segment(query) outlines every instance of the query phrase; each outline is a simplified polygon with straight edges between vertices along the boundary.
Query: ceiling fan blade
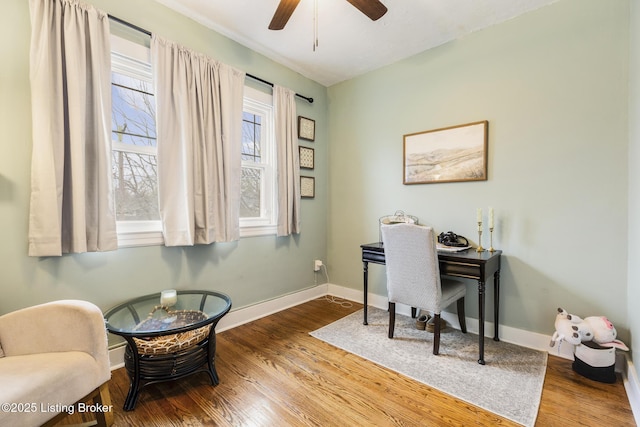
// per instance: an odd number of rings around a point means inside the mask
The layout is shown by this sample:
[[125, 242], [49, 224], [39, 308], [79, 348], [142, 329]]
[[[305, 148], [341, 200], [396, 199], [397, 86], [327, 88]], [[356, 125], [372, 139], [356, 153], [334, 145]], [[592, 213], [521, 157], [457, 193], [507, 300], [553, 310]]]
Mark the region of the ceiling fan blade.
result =
[[377, 0], [346, 0], [351, 4], [372, 20], [375, 21], [382, 17], [386, 13], [388, 9], [381, 2]]
[[299, 4], [300, 0], [281, 0], [268, 27], [271, 30], [280, 30], [284, 28], [288, 21], [298, 4]]

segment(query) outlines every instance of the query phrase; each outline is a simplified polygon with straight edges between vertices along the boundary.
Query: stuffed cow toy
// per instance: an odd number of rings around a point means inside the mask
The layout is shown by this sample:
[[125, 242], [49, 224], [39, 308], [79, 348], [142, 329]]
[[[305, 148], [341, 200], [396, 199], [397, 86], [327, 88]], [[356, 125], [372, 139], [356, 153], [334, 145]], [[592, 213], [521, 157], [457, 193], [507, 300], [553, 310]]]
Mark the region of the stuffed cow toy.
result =
[[550, 344], [552, 348], [556, 342], [565, 341], [574, 345], [578, 345], [582, 342], [588, 341], [592, 341], [603, 347], [611, 347], [623, 350], [628, 352], [628, 347], [621, 341], [616, 339], [617, 332], [613, 324], [605, 316], [591, 316], [583, 319], [578, 316], [570, 314], [561, 308], [558, 308], [558, 314], [556, 315], [555, 326], [556, 330], [553, 335]]
[[613, 324], [605, 316], [591, 316], [583, 319], [582, 323], [587, 325], [586, 329], [590, 332], [592, 336], [591, 340], [603, 347], [611, 347], [620, 349], [626, 351], [630, 349], [621, 341], [616, 339], [617, 335], [617, 332]]
[[574, 316], [568, 313], [563, 308], [558, 308], [558, 314], [556, 315], [555, 326], [555, 330], [550, 343], [550, 347], [554, 346], [557, 341], [558, 343], [565, 341], [574, 345], [579, 345], [582, 341], [582, 337], [580, 334], [580, 329], [577, 325], [583, 321], [578, 316]]

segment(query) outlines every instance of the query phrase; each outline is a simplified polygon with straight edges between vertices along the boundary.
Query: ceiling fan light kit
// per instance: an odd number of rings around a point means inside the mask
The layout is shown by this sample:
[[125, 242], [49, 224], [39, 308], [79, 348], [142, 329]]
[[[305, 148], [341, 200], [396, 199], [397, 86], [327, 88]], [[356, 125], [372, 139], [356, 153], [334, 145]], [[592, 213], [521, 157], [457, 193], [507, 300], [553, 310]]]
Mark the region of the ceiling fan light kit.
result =
[[[280, 2], [269, 25], [269, 30], [280, 30], [285, 27], [292, 14], [301, 0], [280, 0]], [[379, 19], [387, 12], [387, 8], [378, 0], [347, 0], [347, 1], [372, 20], [375, 21]]]

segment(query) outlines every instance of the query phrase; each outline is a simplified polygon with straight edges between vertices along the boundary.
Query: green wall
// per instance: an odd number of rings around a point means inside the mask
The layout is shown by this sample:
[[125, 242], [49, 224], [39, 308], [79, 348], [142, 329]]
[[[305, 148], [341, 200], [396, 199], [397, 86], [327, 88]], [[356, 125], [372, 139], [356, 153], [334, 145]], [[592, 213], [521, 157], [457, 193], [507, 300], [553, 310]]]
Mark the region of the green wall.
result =
[[[637, 307], [640, 297], [640, 253], [640, 168], [636, 167], [640, 164], [640, 30], [640, 5], [638, 0], [632, 0], [630, 17], [631, 27], [630, 59], [629, 124], [629, 240], [629, 250], [628, 265], [629, 271], [628, 303], [629, 327], [633, 338], [636, 332], [640, 332], [640, 311]], [[631, 345], [632, 355], [640, 354], [640, 339], [632, 339]], [[640, 418], [640, 414], [636, 418]]]
[[327, 171], [327, 101], [326, 88], [174, 12], [150, 0], [103, 0], [87, 1], [106, 12], [260, 77], [292, 89], [316, 100], [313, 104], [298, 100], [298, 113], [316, 120], [315, 169], [308, 174], [316, 176], [316, 198], [302, 200], [302, 233], [296, 237], [278, 238], [274, 236], [243, 238], [239, 242], [184, 248], [147, 247], [122, 249], [113, 252], [70, 255], [57, 258], [31, 258], [27, 256], [27, 240], [30, 182], [31, 126], [29, 67], [30, 20], [27, 0], [8, 0], [3, 3], [3, 12], [0, 16], [0, 135], [0, 224], [2, 272], [0, 276], [0, 314], [19, 308], [56, 299], [79, 298], [94, 302], [104, 310], [127, 299], [168, 288], [218, 290], [230, 295], [236, 309], [314, 286], [313, 259], [326, 259]]
[[[504, 251], [501, 287], [501, 325], [551, 335], [557, 306], [581, 316], [606, 315], [616, 324], [622, 340], [629, 340], [627, 309], [627, 240], [629, 32], [629, 5], [628, 1], [564, 0], [362, 76], [329, 88], [330, 233], [328, 243], [328, 262], [333, 282], [360, 290], [363, 283], [359, 244], [378, 240], [378, 218], [399, 209], [419, 217], [421, 223], [433, 226], [437, 232], [453, 230], [477, 242], [476, 208], [494, 207], [497, 221], [493, 245]], [[403, 186], [402, 181], [403, 134], [478, 121], [489, 120], [488, 181]], [[386, 295], [384, 269], [374, 265], [369, 267], [372, 293]], [[477, 318], [477, 286], [469, 281], [466, 313]], [[491, 314], [493, 293], [489, 290], [487, 308]], [[489, 246], [486, 233], [482, 245]]]

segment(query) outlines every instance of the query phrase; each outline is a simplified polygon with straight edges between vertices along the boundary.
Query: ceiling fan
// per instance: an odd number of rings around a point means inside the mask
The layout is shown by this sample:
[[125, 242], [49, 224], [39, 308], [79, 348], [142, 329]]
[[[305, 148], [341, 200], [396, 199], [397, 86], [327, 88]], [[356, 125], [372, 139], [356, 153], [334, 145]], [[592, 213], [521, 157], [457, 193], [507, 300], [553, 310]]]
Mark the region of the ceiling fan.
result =
[[[300, 0], [281, 0], [269, 25], [269, 30], [280, 30], [284, 28]], [[387, 8], [378, 0], [346, 0], [351, 4], [372, 20], [374, 21], [379, 19], [387, 12]]]

